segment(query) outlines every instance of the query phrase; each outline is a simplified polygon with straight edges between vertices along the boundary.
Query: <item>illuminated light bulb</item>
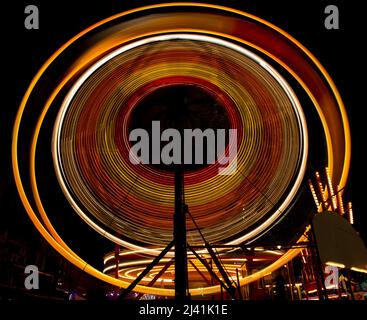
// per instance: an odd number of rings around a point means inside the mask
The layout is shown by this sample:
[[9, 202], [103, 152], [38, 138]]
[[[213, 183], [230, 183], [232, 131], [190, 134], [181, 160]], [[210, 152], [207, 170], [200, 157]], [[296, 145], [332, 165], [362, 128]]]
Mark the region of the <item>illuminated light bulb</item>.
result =
[[328, 204], [325, 196], [324, 189], [322, 184], [321, 179], [319, 172], [315, 172], [317, 184], [319, 190], [319, 194], [321, 195], [323, 207], [324, 210], [327, 210]]
[[313, 197], [316, 207], [319, 208], [320, 204], [319, 199], [318, 201], [317, 195], [315, 191], [314, 187], [311, 180], [309, 179], [308, 181], [309, 187]]
[[329, 261], [325, 263], [326, 265], [333, 266], [340, 268], [345, 268], [345, 265], [337, 262]]
[[332, 183], [330, 174], [329, 169], [327, 166], [325, 169], [327, 180], [327, 186], [329, 194], [329, 198], [330, 196], [333, 211], [336, 211], [337, 209], [337, 202], [334, 191]]
[[306, 264], [306, 260], [302, 249], [301, 254], [302, 260], [304, 264]]
[[340, 215], [344, 215], [345, 213], [344, 205], [343, 202], [341, 189], [339, 185], [337, 187], [337, 195], [338, 207], [338, 211]]
[[349, 220], [350, 224], [354, 224], [354, 219], [352, 207], [352, 203], [350, 202], [348, 202], [348, 208]]
[[354, 267], [353, 267], [350, 269], [357, 272], [366, 273], [367, 273], [367, 269], [360, 268]]

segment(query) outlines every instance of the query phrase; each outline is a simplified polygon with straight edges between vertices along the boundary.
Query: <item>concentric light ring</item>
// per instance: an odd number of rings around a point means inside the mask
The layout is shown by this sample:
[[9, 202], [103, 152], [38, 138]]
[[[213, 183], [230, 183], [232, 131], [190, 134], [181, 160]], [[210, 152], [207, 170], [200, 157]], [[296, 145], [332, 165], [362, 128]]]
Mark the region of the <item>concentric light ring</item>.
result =
[[[168, 8], [178, 6], [185, 7], [202, 7], [215, 10], [220, 10], [259, 23], [261, 27], [281, 36], [283, 40], [302, 56], [307, 57], [310, 61], [302, 60], [305, 68], [310, 66], [322, 75], [317, 80], [327, 84], [322, 86], [326, 90], [323, 95], [330, 95], [325, 99], [331, 99], [324, 105], [320, 104], [320, 97], [316, 90], [315, 86], [310, 79], [308, 72], [302, 74], [300, 65], [294, 64], [288, 67], [287, 60], [281, 54], [277, 54], [264, 45], [265, 49], [257, 42], [243, 39], [237, 35], [224, 32], [184, 28], [171, 29], [171, 31], [180, 32], [190, 31], [222, 36], [237, 41], [242, 42], [262, 52], [285, 68], [302, 86], [309, 95], [319, 113], [324, 128], [327, 141], [329, 167], [336, 169], [332, 173], [334, 179], [343, 187], [346, 181], [350, 162], [350, 134], [348, 122], [344, 106], [335, 84], [322, 66], [313, 55], [298, 42], [285, 32], [273, 25], [255, 16], [236, 10], [219, 6], [193, 3], [173, 3], [145, 7], [131, 10], [104, 20], [85, 30], [69, 41], [52, 55], [41, 68], [32, 81], [23, 99], [17, 115], [13, 132], [12, 156], [14, 176], [20, 197], [31, 219], [39, 231], [51, 245], [65, 257], [80, 268], [102, 280], [121, 287], [126, 287], [128, 283], [107, 276], [89, 265], [75, 254], [64, 244], [50, 224], [39, 200], [38, 192], [34, 189], [34, 193], [38, 209], [45, 223], [45, 227], [39, 220], [34, 209], [30, 203], [23, 187], [18, 164], [18, 138], [21, 120], [28, 100], [33, 91], [36, 84], [46, 70], [60, 54], [77, 40], [84, 36], [90, 31], [106, 23], [133, 13], [160, 8]], [[241, 286], [257, 279], [278, 268], [298, 254], [300, 250], [290, 250], [270, 266], [252, 275], [241, 280]], [[48, 108], [60, 89], [80, 68], [79, 67], [66, 77], [55, 90], [50, 97], [40, 118], [44, 118]], [[169, 290], [137, 286], [135, 290], [145, 293], [160, 294], [170, 296], [174, 295], [173, 290]], [[37, 124], [31, 152], [34, 156], [38, 132], [42, 121]], [[210, 294], [220, 291], [219, 286], [205, 288], [204, 294]], [[202, 294], [203, 290], [191, 289], [192, 296]], [[34, 176], [34, 159], [31, 163], [31, 176]], [[334, 112], [339, 118], [333, 117]], [[94, 51], [93, 55], [98, 54]]]
[[[122, 47], [112, 52], [96, 63], [91, 67], [81, 76], [70, 90], [65, 99], [61, 107], [55, 124], [55, 128], [53, 136], [53, 148], [54, 162], [59, 182], [66, 197], [80, 217], [85, 221], [93, 228], [109, 239], [114, 236], [106, 230], [92, 221], [74, 199], [68, 187], [73, 183], [69, 181], [66, 183], [65, 169], [61, 167], [63, 162], [67, 163], [70, 168], [80, 168], [80, 164], [73, 161], [69, 158], [78, 153], [72, 146], [73, 138], [81, 135], [77, 133], [69, 133], [66, 138], [62, 140], [62, 134], [63, 126], [68, 111], [74, 99], [75, 108], [80, 108], [82, 100], [74, 98], [81, 89], [85, 82], [89, 79], [103, 66], [117, 57], [135, 48], [152, 43], [176, 40], [204, 41], [207, 43], [213, 43], [236, 51], [249, 58], [268, 72], [279, 84], [284, 91], [292, 105], [297, 117], [300, 133], [300, 159], [299, 170], [293, 186], [285, 199], [269, 218], [249, 233], [243, 235], [236, 240], [232, 240], [229, 244], [238, 244], [248, 240], [270, 228], [273, 223], [284, 213], [296, 194], [301, 183], [306, 169], [308, 142], [306, 124], [302, 109], [297, 98], [292, 90], [282, 77], [268, 64], [263, 60], [246, 49], [234, 44], [222, 40], [207, 36], [188, 34], [171, 34], [146, 38], [132, 43]], [[82, 177], [76, 178], [79, 173], [74, 170], [68, 174], [74, 179], [78, 189], [74, 192], [79, 192], [79, 198], [83, 198], [97, 181], [90, 186], [78, 191], [83, 182]], [[186, 198], [189, 204], [193, 204], [193, 194], [197, 195], [200, 189], [208, 190], [210, 186], [204, 184], [190, 192], [190, 186], [186, 187]], [[286, 172], [279, 172], [280, 183], [285, 183], [287, 174], [291, 173], [291, 162], [287, 162], [285, 165]], [[170, 185], [166, 188], [160, 184], [156, 188], [160, 189], [158, 197], [160, 202], [164, 194], [172, 193]], [[232, 181], [231, 177], [227, 177], [226, 180], [227, 185], [222, 188], [230, 191], [239, 187]], [[286, 154], [296, 154], [296, 139], [293, 137], [290, 143], [293, 150], [286, 151]], [[218, 188], [223, 178], [219, 176], [216, 178], [212, 178], [210, 184], [214, 185]], [[117, 244], [126, 246], [131, 249], [135, 248], [134, 244], [129, 244], [125, 241], [119, 240]], [[63, 161], [62, 142], [65, 140], [65, 153], [71, 155]], [[134, 172], [125, 166], [125, 169], [130, 181], [134, 175]], [[73, 112], [68, 118], [74, 123], [79, 116]], [[243, 148], [248, 149], [249, 145], [241, 146], [238, 155], [239, 166], [241, 164], [240, 157]], [[99, 201], [93, 198], [88, 202], [92, 204], [89, 211], [93, 210], [94, 204]], [[106, 220], [106, 224], [113, 219], [119, 219], [113, 214], [109, 214], [110, 217]], [[143, 185], [149, 185], [149, 181], [144, 182], [144, 177], [139, 175], [139, 180], [142, 180]], [[172, 72], [177, 73], [180, 65], [176, 63]], [[207, 241], [214, 242], [220, 241], [223, 239], [213, 239], [209, 237]], [[242, 179], [249, 179], [242, 173], [236, 174]], [[106, 209], [102, 207], [97, 207], [97, 214]], [[256, 162], [255, 156], [250, 156], [249, 162]], [[115, 169], [118, 162], [115, 161], [109, 165]], [[236, 222], [232, 220], [231, 224], [235, 224], [238, 229], [241, 222]], [[273, 203], [277, 202], [277, 200], [272, 201], [268, 200], [268, 205], [273, 207]], [[102, 149], [113, 150], [115, 146], [107, 146]], [[218, 204], [218, 200], [210, 198], [209, 202]], [[87, 111], [86, 116], [89, 120], [91, 116], [91, 111]], [[280, 193], [281, 188], [277, 182], [276, 189]], [[167, 201], [173, 203], [173, 194]], [[249, 114], [252, 115], [257, 109], [251, 109]], [[156, 237], [164, 231], [158, 230]], [[95, 77], [99, 80], [101, 76], [98, 73]], [[150, 229], [148, 239], [153, 235]], [[229, 226], [224, 227], [224, 230], [230, 230]], [[86, 150], [88, 146], [84, 146], [81, 150]], [[118, 202], [112, 208], [119, 207]], [[157, 245], [164, 245], [164, 239], [162, 243], [157, 243]], [[141, 190], [140, 192], [149, 192], [149, 187], [146, 191]], [[101, 139], [106, 140], [105, 133]], [[124, 215], [128, 209], [123, 208]], [[271, 158], [267, 158], [268, 166]], [[296, 155], [293, 160], [298, 162]], [[104, 127], [108, 125], [107, 123], [99, 127]], [[168, 233], [167, 237], [168, 239], [172, 236]], [[121, 175], [118, 180], [124, 179]], [[135, 214], [128, 219], [132, 220]], [[165, 222], [169, 217], [164, 217]], [[259, 210], [257, 209], [252, 215], [252, 216]], [[167, 255], [173, 255], [172, 251]], [[193, 73], [195, 69], [188, 72]], [[111, 69], [107, 65], [106, 69]], [[291, 123], [286, 124], [291, 127]], [[126, 154], [128, 154], [128, 149], [126, 149]], [[92, 171], [96, 173], [96, 168]], [[220, 191], [221, 196], [224, 191]], [[167, 69], [166, 64], [163, 68]], [[250, 189], [254, 188], [251, 184]], [[285, 101], [283, 107], [285, 110]], [[102, 173], [97, 175], [101, 177]], [[97, 104], [94, 108], [98, 108]], [[206, 211], [209, 209], [201, 209]], [[217, 230], [214, 234], [218, 234]], [[291, 136], [295, 135], [293, 132]]]

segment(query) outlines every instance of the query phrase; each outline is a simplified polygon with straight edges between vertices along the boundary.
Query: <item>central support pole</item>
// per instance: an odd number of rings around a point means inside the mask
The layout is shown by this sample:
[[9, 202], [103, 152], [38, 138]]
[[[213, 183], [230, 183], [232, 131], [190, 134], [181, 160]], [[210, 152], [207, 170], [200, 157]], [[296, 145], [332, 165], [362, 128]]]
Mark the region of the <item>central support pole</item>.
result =
[[174, 234], [175, 256], [175, 299], [178, 301], [183, 301], [187, 299], [188, 282], [187, 267], [187, 256], [186, 233], [186, 218], [185, 214], [183, 196], [184, 192], [183, 188], [184, 184], [183, 173], [183, 169], [182, 165], [176, 165], [175, 174], [175, 201], [174, 224]]

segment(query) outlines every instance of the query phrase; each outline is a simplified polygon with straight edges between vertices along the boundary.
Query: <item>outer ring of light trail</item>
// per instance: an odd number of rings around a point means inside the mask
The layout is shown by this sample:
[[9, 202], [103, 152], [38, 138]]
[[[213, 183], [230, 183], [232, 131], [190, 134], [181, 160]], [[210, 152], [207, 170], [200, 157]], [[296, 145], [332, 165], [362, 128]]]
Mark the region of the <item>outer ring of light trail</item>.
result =
[[[97, 62], [82, 75], [68, 93], [60, 109], [55, 125], [53, 140], [53, 156], [59, 182], [66, 197], [80, 217], [95, 230], [110, 239], [113, 235], [92, 221], [78, 204], [69, 190], [71, 188], [76, 197], [86, 206], [88, 212], [94, 212], [95, 217], [103, 221], [105, 226], [121, 220], [122, 226], [113, 232], [127, 235], [129, 225], [138, 220], [131, 228], [130, 237], [151, 245], [163, 245], [169, 242], [172, 236], [172, 227], [173, 195], [173, 179], [166, 186], [158, 181], [168, 178], [151, 170], [144, 170], [146, 166], [137, 167], [142, 171], [136, 172], [135, 166], [129, 166], [129, 158], [117, 157], [98, 160], [94, 168], [92, 159], [99, 159], [99, 150], [109, 150], [108, 154], [118, 154], [116, 144], [97, 146], [98, 140], [102, 143], [113, 141], [113, 133], [128, 136], [127, 129], [111, 130], [106, 129], [118, 120], [109, 114], [119, 114], [111, 108], [115, 106], [106, 99], [111, 96], [118, 106], [128, 104], [111, 89], [111, 82], [116, 81], [116, 90], [121, 95], [128, 95], [122, 82], [134, 90], [137, 84], [142, 87], [145, 81], [152, 81], [168, 74], [190, 76], [190, 81], [196, 77], [208, 78], [211, 74], [205, 68], [177, 63], [175, 56], [170, 70], [167, 59], [159, 66], [163, 71], [158, 70], [153, 61], [158, 53], [166, 55], [172, 45], [172, 40], [197, 41], [218, 45], [242, 54], [236, 59], [252, 59], [243, 63], [245, 68], [240, 70], [240, 61], [234, 66], [239, 74], [250, 73], [248, 65], [254, 62], [254, 77], [264, 77], [265, 86], [280, 86], [272, 90], [279, 95], [268, 103], [265, 99], [267, 92], [262, 93], [260, 102], [249, 103], [245, 100], [255, 99], [244, 90], [240, 91], [241, 84], [236, 82], [234, 75], [227, 80], [229, 65], [221, 76], [220, 70], [213, 70], [220, 79], [216, 86], [222, 86], [227, 82], [237, 84], [228, 85], [224, 91], [238, 100], [235, 104], [239, 110], [242, 121], [237, 121], [235, 128], [246, 127], [240, 140], [237, 156], [238, 167], [235, 173], [224, 178], [219, 175], [197, 182], [197, 172], [185, 179], [185, 198], [196, 221], [209, 243], [218, 243], [234, 235], [234, 230], [244, 230], [255, 218], [260, 219], [268, 211], [274, 211], [266, 220], [254, 229], [232, 241], [233, 244], [239, 244], [265, 231], [285, 212], [298, 190], [306, 170], [308, 144], [305, 119], [300, 105], [292, 90], [283, 79], [270, 65], [246, 49], [219, 39], [200, 35], [180, 34], [170, 34], [140, 40], [118, 49]], [[123, 53], [130, 53], [132, 62], [136, 63], [135, 57], [131, 53], [135, 48], [160, 42], [164, 45], [151, 49], [154, 55], [146, 58], [143, 69], [135, 72], [121, 62], [128, 58]], [[103, 123], [97, 123], [93, 127], [85, 125], [81, 132], [77, 131], [84, 110], [84, 122], [91, 123], [93, 115], [98, 119], [103, 111]], [[121, 75], [103, 74], [115, 69], [110, 64], [129, 71]], [[104, 200], [96, 188], [101, 180], [107, 180], [101, 191], [109, 196]], [[95, 94], [105, 97], [106, 102], [88, 103]], [[264, 195], [258, 191], [266, 188], [268, 193], [265, 205], [258, 200]], [[221, 202], [231, 209], [218, 217]], [[162, 216], [160, 224], [153, 230], [154, 221], [148, 220], [152, 214], [155, 220]], [[129, 188], [129, 202], [124, 206], [122, 199], [127, 196], [122, 189]], [[257, 185], [253, 196], [254, 186], [247, 182], [256, 174]], [[277, 209], [272, 208], [287, 191], [287, 196]], [[117, 243], [133, 250], [133, 244], [120, 240]], [[210, 170], [205, 170], [202, 174], [205, 178], [213, 171], [219, 170], [215, 166]], [[121, 154], [129, 155], [129, 145], [125, 138], [125, 148]], [[127, 122], [132, 110], [128, 109], [122, 118]], [[296, 177], [290, 190], [286, 189], [294, 174]], [[216, 53], [229, 59], [230, 51]], [[91, 171], [97, 179], [87, 183]], [[256, 109], [270, 109], [262, 116]], [[184, 42], [185, 47], [193, 52], [192, 44]], [[105, 202], [111, 202], [111, 193], [116, 201], [106, 207]], [[256, 167], [254, 163], [266, 165], [266, 170]], [[78, 154], [82, 154], [86, 161], [76, 159]], [[109, 90], [108, 95], [100, 89], [106, 86]], [[284, 120], [271, 115], [284, 114]], [[195, 231], [190, 243], [195, 244], [194, 236], [199, 237]], [[233, 201], [240, 204], [240, 208], [233, 208]], [[130, 205], [134, 199], [140, 202], [135, 206]], [[262, 126], [269, 132], [261, 135]], [[200, 216], [204, 215], [206, 224], [202, 223]], [[109, 174], [105, 168], [112, 168], [113, 173]], [[258, 139], [266, 139], [261, 146]], [[261, 117], [267, 117], [267, 122], [262, 122]], [[77, 143], [80, 139], [81, 146], [78, 151]], [[243, 190], [239, 196], [235, 190]], [[228, 202], [229, 194], [235, 194]], [[107, 210], [107, 218], [101, 215]], [[165, 207], [159, 204], [166, 200]], [[264, 69], [262, 74], [256, 67]], [[209, 204], [215, 204], [213, 210]], [[153, 80], [148, 78], [153, 73]], [[88, 169], [83, 169], [83, 162]], [[214, 54], [211, 47], [210, 54]]]
[[[298, 81], [313, 103], [318, 113], [325, 133], [328, 161], [328, 165], [332, 177], [341, 187], [345, 186], [350, 163], [350, 153], [351, 149], [349, 125], [345, 109], [340, 95], [331, 78], [321, 64], [306, 48], [284, 31], [266, 21], [255, 16], [238, 10], [215, 5], [191, 3], [170, 3], [143, 7], [127, 11], [108, 18], [86, 29], [67, 42], [49, 58], [34, 77], [23, 98], [16, 119], [13, 132], [12, 155], [13, 171], [17, 188], [22, 202], [30, 218], [38, 230], [49, 243], [55, 249], [67, 259], [86, 272], [102, 280], [114, 285], [126, 288], [130, 283], [108, 276], [90, 265], [71, 250], [62, 240], [50, 222], [42, 204], [37, 187], [35, 169], [35, 156], [38, 137], [42, 123], [53, 101], [65, 84], [102, 53], [139, 38], [167, 33], [196, 33], [220, 37], [232, 41], [238, 42], [250, 47], [264, 54], [281, 66]], [[23, 185], [18, 160], [18, 141], [23, 114], [30, 98], [38, 82], [53, 62], [66, 50], [73, 44], [90, 32], [114, 20], [134, 14], [163, 9], [168, 10], [176, 7], [187, 10], [194, 8], [189, 15], [185, 12], [166, 13], [166, 18], [171, 20], [169, 25], [151, 23], [153, 16], [149, 16], [148, 30], [141, 28], [128, 32], [123, 36], [107, 37], [86, 54], [81, 56], [48, 98], [37, 122], [30, 150], [30, 172], [32, 189], [35, 205], [32, 205]], [[276, 261], [263, 269], [240, 280], [240, 284], [244, 285], [256, 280], [280, 267], [293, 258], [299, 253], [299, 249], [291, 249]], [[139, 292], [169, 296], [174, 296], [174, 290], [137, 285], [135, 289]], [[196, 288], [190, 290], [192, 295], [212, 294], [220, 291], [220, 285], [200, 289]], [[199, 7], [216, 13], [208, 15], [194, 10]], [[222, 19], [223, 23], [217, 24], [218, 18]], [[150, 254], [157, 251], [147, 249]], [[303, 236], [298, 241], [305, 240]]]

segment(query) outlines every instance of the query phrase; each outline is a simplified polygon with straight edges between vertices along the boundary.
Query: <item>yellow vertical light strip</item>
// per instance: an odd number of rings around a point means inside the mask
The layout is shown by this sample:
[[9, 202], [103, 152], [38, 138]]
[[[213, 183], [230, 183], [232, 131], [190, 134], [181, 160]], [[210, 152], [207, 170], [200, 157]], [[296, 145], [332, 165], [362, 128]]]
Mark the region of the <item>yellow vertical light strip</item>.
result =
[[354, 217], [353, 213], [352, 204], [351, 202], [348, 202], [348, 213], [350, 225], [351, 223], [353, 226], [354, 222]]
[[317, 196], [315, 189], [312, 183], [311, 179], [309, 179], [308, 182], [309, 187], [315, 203], [317, 209], [319, 212], [320, 203]]
[[323, 210], [327, 210], [328, 206], [327, 200], [326, 198], [325, 191], [322, 184], [321, 178], [319, 172], [317, 172], [315, 173], [317, 185], [320, 196], [322, 200], [322, 204]]
[[338, 212], [340, 215], [344, 215], [345, 214], [344, 203], [343, 205], [342, 191], [339, 185], [337, 187], [337, 194], [338, 208]]
[[334, 191], [330, 174], [328, 166], [327, 168], [326, 166], [325, 170], [327, 181], [328, 197], [329, 195], [330, 202], [332, 206], [333, 211], [336, 212], [337, 208], [337, 199], [336, 199]]

